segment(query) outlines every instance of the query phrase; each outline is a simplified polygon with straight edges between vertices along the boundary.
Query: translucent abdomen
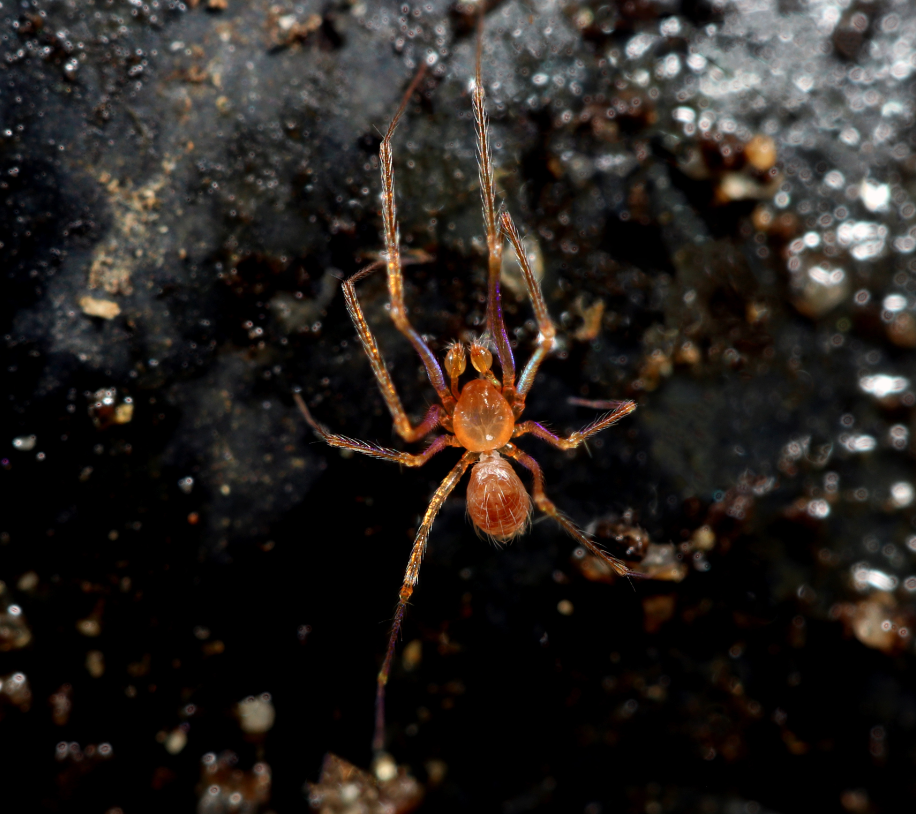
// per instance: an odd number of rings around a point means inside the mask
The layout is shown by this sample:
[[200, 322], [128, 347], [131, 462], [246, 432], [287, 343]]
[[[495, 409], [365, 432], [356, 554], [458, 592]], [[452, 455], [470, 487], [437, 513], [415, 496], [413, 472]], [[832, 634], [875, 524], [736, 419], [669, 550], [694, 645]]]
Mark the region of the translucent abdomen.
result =
[[506, 460], [496, 452], [484, 456], [472, 469], [467, 492], [467, 510], [475, 526], [485, 534], [499, 541], [506, 541], [524, 531], [529, 519], [531, 510], [531, 500], [522, 482]]

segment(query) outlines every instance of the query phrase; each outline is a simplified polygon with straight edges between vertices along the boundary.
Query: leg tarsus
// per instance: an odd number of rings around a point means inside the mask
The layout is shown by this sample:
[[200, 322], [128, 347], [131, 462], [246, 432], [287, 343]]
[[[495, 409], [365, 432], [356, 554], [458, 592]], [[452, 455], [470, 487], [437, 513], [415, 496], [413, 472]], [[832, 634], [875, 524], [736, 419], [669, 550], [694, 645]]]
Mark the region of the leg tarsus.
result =
[[577, 397], [567, 397], [567, 403], [571, 405], [583, 407], [596, 410], [614, 411], [629, 402], [618, 400], [601, 400], [585, 399]]
[[616, 407], [613, 411], [591, 423], [581, 430], [573, 433], [565, 438], [556, 435], [537, 422], [533, 421], [522, 422], [516, 425], [513, 434], [513, 439], [529, 433], [560, 449], [567, 450], [576, 448], [593, 436], [616, 423], [621, 419], [635, 410], [637, 406], [633, 401], [615, 402]]
[[376, 753], [384, 749], [385, 741], [385, 690], [392, 660], [397, 641], [397, 635], [403, 620], [409, 595], [405, 598], [403, 588], [393, 620], [392, 633], [389, 641], [383, 665], [377, 677], [375, 728], [372, 747]]
[[[308, 423], [316, 434], [330, 446], [349, 450], [380, 459], [397, 463], [410, 467], [418, 467], [423, 465], [433, 456], [447, 447], [461, 446], [459, 442], [451, 435], [443, 435], [436, 438], [422, 453], [416, 454], [403, 452], [379, 446], [330, 432], [312, 416], [300, 394], [294, 393], [293, 398]], [[430, 409], [425, 420], [418, 429], [423, 429], [428, 423], [433, 424], [423, 434], [427, 433], [439, 422], [438, 407], [434, 406]]]

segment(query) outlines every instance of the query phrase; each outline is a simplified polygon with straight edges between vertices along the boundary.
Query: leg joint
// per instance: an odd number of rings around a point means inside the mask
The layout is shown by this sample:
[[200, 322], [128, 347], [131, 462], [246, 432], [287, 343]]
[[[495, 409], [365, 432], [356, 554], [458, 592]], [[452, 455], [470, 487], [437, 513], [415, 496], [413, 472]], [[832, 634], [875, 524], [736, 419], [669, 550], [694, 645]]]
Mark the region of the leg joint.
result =
[[538, 509], [546, 514], [551, 515], [556, 511], [555, 506], [552, 501], [542, 494], [536, 494], [533, 498]]
[[399, 330], [403, 332], [411, 329], [411, 327], [407, 316], [405, 307], [402, 304], [392, 301], [390, 307], [390, 314], [391, 318]]

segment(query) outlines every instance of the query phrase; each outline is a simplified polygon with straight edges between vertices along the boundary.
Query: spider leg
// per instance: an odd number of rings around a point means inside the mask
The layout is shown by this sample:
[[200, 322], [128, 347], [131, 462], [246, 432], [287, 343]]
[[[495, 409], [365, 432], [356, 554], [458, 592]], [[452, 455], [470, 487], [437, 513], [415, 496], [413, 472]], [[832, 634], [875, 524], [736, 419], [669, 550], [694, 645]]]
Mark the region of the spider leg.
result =
[[296, 393], [292, 395], [303, 415], [316, 434], [330, 446], [358, 452], [378, 459], [390, 461], [410, 467], [420, 467], [436, 454], [444, 449], [461, 445], [453, 435], [444, 435], [437, 437], [422, 453], [414, 454], [393, 450], [348, 437], [331, 433], [321, 424], [314, 419], [300, 395]]
[[[433, 353], [409, 321], [403, 293], [403, 278], [394, 190], [393, 159], [391, 141], [400, 118], [422, 75], [422, 68], [410, 86], [382, 141], [379, 152], [382, 183], [382, 208], [386, 253], [387, 279], [389, 292], [391, 317], [399, 331], [408, 339], [422, 360], [430, 380], [444, 406], [447, 413], [451, 414], [455, 401], [446, 384], [441, 368]], [[372, 367], [383, 366], [373, 339], [371, 349], [364, 338], [363, 343], [370, 358], [379, 357]], [[351, 287], [347, 302], [355, 322], [357, 318], [351, 303], [358, 309], [355, 294]], [[389, 376], [384, 384], [376, 372], [384, 392], [389, 386], [393, 394]], [[392, 402], [386, 393], [390, 408]], [[365, 326], [365, 333], [369, 335]]]
[[[446, 413], [446, 409], [437, 405], [431, 407], [421, 423], [414, 427], [407, 416], [399, 396], [364, 315], [355, 293], [355, 283], [367, 276], [382, 265], [385, 261], [377, 261], [364, 268], [343, 282], [343, 291], [347, 308], [369, 362], [392, 417], [396, 430], [401, 437], [408, 442], [415, 441], [425, 436], [434, 429]], [[443, 387], [445, 382], [434, 358], [432, 363]]]
[[511, 443], [503, 447], [500, 452], [512, 458], [532, 473], [533, 477], [533, 499], [538, 509], [557, 521], [562, 528], [581, 545], [593, 554], [599, 557], [605, 562], [620, 576], [626, 576], [632, 573], [625, 563], [605, 551], [583, 532], [567, 517], [558, 510], [555, 505], [545, 494], [543, 473], [538, 463]]
[[584, 407], [597, 410], [616, 410], [626, 402], [618, 400], [597, 400], [580, 398], [571, 396], [567, 398], [567, 403], [572, 405]]
[[[500, 222], [503, 233], [507, 236], [512, 244], [524, 276], [529, 296], [531, 300], [539, 330], [536, 348], [519, 379], [517, 389], [522, 404], [532, 385], [540, 365], [556, 344], [556, 329], [549, 315], [540, 285], [532, 271], [518, 232], [512, 219], [508, 212], [502, 212]], [[516, 415], [522, 414], [520, 409]]]
[[637, 405], [632, 401], [618, 402], [616, 409], [578, 431], [565, 438], [557, 436], [535, 421], [525, 421], [516, 425], [512, 437], [516, 438], [522, 435], [530, 434], [542, 439], [559, 448], [565, 450], [576, 448], [592, 436], [614, 424], [622, 418], [635, 410]]
[[460, 480], [469, 466], [477, 460], [479, 453], [466, 452], [438, 487], [427, 508], [415, 539], [400, 592], [385, 657], [377, 679], [376, 722], [373, 747], [376, 752], [383, 748], [385, 739], [384, 710], [385, 687], [387, 682], [400, 629], [408, 602], [417, 583], [420, 566], [427, 545], [430, 529], [441, 506]]
[[503, 240], [498, 227], [493, 166], [489, 142], [485, 103], [485, 93], [481, 79], [481, 64], [483, 16], [481, 11], [478, 34], [475, 85], [472, 97], [478, 144], [478, 166], [484, 218], [487, 233], [488, 269], [487, 329], [494, 343], [502, 372], [503, 394], [512, 404], [515, 390], [515, 364], [505, 326], [501, 303], [500, 278], [502, 260]]

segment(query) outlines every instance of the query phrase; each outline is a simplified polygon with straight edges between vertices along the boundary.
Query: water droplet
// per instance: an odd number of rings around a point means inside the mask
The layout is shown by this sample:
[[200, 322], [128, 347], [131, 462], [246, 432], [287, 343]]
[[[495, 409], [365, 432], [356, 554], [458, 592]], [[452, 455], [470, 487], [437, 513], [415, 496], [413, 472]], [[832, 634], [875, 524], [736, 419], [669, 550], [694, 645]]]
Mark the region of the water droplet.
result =
[[860, 185], [859, 193], [864, 206], [871, 212], [880, 212], [887, 211], [890, 198], [890, 188], [888, 184], [877, 184], [873, 183], [868, 179], [863, 179]]
[[893, 484], [890, 491], [891, 495], [891, 502], [894, 508], [904, 508], [912, 504], [914, 500], [914, 489], [913, 485], [904, 481]]
[[22, 451], [31, 451], [35, 446], [37, 442], [37, 436], [33, 435], [17, 437], [12, 440], [12, 444], [15, 449]]
[[903, 377], [884, 374], [877, 374], [861, 377], [859, 380], [859, 386], [863, 391], [880, 399], [902, 392], [908, 388], [909, 384], [909, 380]]

